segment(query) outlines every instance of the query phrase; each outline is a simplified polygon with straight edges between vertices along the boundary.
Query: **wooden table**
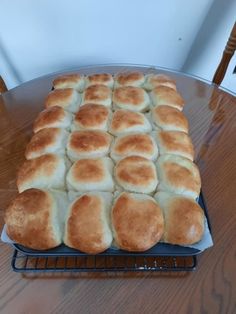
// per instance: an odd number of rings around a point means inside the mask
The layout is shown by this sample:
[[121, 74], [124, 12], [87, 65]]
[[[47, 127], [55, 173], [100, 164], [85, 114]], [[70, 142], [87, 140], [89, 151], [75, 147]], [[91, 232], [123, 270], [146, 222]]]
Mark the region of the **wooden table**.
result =
[[[120, 273], [115, 275], [93, 274], [84, 274], [22, 275], [11, 270], [10, 263], [13, 249], [7, 245], [0, 242], [1, 255], [0, 264], [0, 313], [113, 313], [236, 313], [236, 272], [235, 268], [236, 256], [236, 100], [234, 96], [214, 86], [194, 78], [185, 76], [179, 73], [164, 71], [176, 79], [178, 89], [186, 100], [185, 113], [189, 119], [191, 136], [196, 150], [196, 160], [201, 172], [203, 191], [206, 201], [213, 231], [214, 246], [200, 255], [198, 261], [198, 266], [195, 272], [187, 273]], [[12, 197], [16, 194], [15, 177], [17, 169], [23, 160], [24, 149], [32, 134], [32, 123], [39, 111], [43, 109], [44, 99], [51, 87], [52, 78], [56, 75], [50, 75], [24, 84], [0, 96], [0, 208], [0, 229], [3, 224], [4, 210]], [[114, 67], [89, 68], [79, 69], [84, 73], [124, 70], [124, 67]], [[149, 68], [141, 68], [144, 72], [154, 71]]]

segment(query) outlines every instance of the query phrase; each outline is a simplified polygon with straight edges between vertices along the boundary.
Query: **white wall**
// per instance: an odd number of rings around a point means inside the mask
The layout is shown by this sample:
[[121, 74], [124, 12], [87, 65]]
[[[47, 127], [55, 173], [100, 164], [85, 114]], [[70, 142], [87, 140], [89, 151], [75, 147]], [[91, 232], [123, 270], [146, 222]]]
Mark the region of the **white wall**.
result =
[[0, 37], [0, 71], [9, 88], [31, 79], [52, 72], [83, 65], [103, 63], [122, 63], [126, 62], [164, 66], [178, 70], [183, 66], [196, 36], [213, 1], [214, 0], [200, 0], [196, 1], [182, 0], [169, 0], [165, 1], [151, 0], [86, 0], [49, 1], [45, 0], [34, 1], [30, 0], [1, 0]]
[[[183, 71], [192, 74], [197, 75], [211, 81], [220, 61], [232, 28], [235, 22], [236, 12], [236, 0], [215, 0], [207, 15], [205, 20], [201, 27], [186, 61], [183, 67]], [[224, 80], [221, 85], [235, 92], [236, 92], [236, 74], [232, 74], [233, 70], [236, 65], [236, 52], [230, 62], [230, 63]]]

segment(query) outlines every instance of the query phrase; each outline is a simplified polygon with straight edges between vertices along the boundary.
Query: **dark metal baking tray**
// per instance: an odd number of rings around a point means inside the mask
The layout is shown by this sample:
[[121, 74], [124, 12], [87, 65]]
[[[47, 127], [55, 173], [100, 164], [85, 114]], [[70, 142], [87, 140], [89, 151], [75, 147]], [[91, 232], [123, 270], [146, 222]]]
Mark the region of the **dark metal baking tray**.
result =
[[[136, 253], [138, 252], [128, 252], [121, 250], [110, 248], [104, 252], [97, 255], [98, 256], [147, 256], [145, 257], [152, 256], [192, 256], [200, 254], [202, 252], [199, 250], [194, 248], [168, 244], [164, 243], [159, 243], [150, 249], [144, 252]], [[56, 248], [48, 250], [41, 251], [30, 249], [18, 244], [13, 244], [16, 250], [28, 256], [48, 257], [73, 256], [83, 256], [85, 257], [89, 255], [68, 247], [63, 244]], [[211, 228], [208, 215], [207, 209], [204, 200], [202, 192], [201, 191], [198, 201], [199, 205], [203, 208], [207, 221], [210, 232], [211, 232]]]

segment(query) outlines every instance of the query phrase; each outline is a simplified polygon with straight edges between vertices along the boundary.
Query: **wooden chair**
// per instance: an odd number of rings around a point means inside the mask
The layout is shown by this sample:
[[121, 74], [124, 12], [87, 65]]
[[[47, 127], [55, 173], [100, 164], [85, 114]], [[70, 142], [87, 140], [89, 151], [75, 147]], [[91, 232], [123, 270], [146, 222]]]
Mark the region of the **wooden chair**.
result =
[[224, 51], [220, 62], [212, 80], [212, 82], [218, 85], [220, 85], [223, 80], [228, 67], [230, 61], [236, 49], [236, 23], [235, 23], [232, 30], [229, 38]]
[[[225, 102], [219, 102], [219, 98], [218, 96], [219, 90], [214, 88], [208, 104], [210, 110], [214, 112], [210, 126], [208, 131], [205, 136], [204, 141], [202, 145], [199, 153], [195, 162], [199, 163], [200, 161], [205, 159], [205, 157], [208, 153], [210, 146], [211, 148], [212, 135], [217, 133], [220, 128], [224, 125], [226, 116], [225, 111]], [[220, 85], [223, 80], [228, 67], [230, 61], [236, 49], [236, 23], [235, 23], [231, 32], [220, 62], [216, 71], [213, 77], [212, 82], [216, 84], [216, 85]]]

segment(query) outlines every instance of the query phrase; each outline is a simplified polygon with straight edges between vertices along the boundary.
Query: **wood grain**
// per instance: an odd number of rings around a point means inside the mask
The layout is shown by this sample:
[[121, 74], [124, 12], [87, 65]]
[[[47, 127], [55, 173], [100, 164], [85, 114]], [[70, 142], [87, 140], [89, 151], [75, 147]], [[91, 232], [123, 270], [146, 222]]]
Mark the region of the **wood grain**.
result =
[[[178, 74], [172, 73], [179, 89], [186, 101], [185, 113], [190, 121], [190, 133], [196, 148], [196, 159], [200, 168], [203, 186], [203, 190], [207, 204], [213, 231], [214, 247], [205, 251], [199, 258], [197, 271], [190, 273], [135, 273], [110, 275], [98, 274], [83, 274], [22, 275], [12, 272], [10, 266], [12, 248], [0, 242], [1, 257], [0, 262], [0, 313], [142, 313], [236, 313], [236, 274], [235, 270], [236, 254], [236, 147], [236, 102], [235, 97], [217, 88], [194, 79]], [[31, 135], [32, 123], [38, 112], [42, 110], [44, 99], [50, 89], [53, 75], [30, 82], [0, 96], [0, 190], [0, 229], [3, 224], [3, 212], [12, 197], [16, 194], [15, 177], [17, 169], [22, 161], [25, 147]], [[88, 69], [82, 72], [95, 72]], [[117, 69], [107, 68], [111, 72]]]

